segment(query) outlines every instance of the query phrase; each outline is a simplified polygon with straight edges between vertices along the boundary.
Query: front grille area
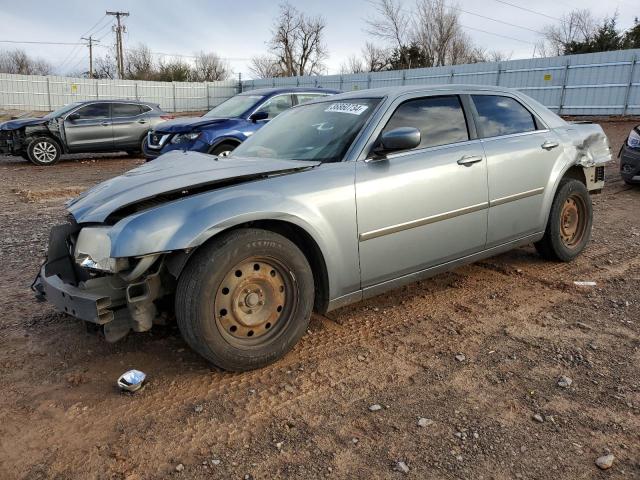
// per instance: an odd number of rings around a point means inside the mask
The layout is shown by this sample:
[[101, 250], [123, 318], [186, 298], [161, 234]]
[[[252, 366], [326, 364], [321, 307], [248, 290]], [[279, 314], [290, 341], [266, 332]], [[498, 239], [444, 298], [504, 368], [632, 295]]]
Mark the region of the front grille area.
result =
[[598, 166], [597, 168], [596, 166], [595, 177], [595, 181], [597, 182], [606, 180], [605, 179], [605, 167], [603, 166]]

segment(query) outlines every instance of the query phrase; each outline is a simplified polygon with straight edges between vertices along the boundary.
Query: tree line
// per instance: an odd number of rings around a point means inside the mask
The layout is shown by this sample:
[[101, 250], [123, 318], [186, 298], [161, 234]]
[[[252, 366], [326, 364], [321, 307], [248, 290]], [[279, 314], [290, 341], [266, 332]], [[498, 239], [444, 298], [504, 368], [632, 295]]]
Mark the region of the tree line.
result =
[[[474, 43], [460, 22], [460, 8], [446, 0], [417, 0], [409, 6], [399, 0], [370, 0], [371, 14], [365, 20], [365, 29], [369, 37], [359, 53], [349, 56], [340, 68], [342, 74], [371, 72], [507, 60], [512, 54], [498, 51], [488, 51]], [[280, 6], [271, 28], [271, 36], [265, 43], [269, 53], [252, 57], [249, 67], [254, 76], [262, 78], [327, 74], [328, 50], [325, 41], [326, 20], [323, 16], [305, 14], [285, 0]], [[539, 56], [551, 56], [606, 51], [640, 47], [640, 24], [636, 18], [633, 27], [625, 31], [619, 28], [616, 14], [597, 20], [588, 9], [576, 9], [560, 17], [557, 22], [543, 28], [534, 52]], [[227, 62], [214, 52], [199, 52], [186, 61], [183, 57], [157, 57], [145, 44], [126, 49], [124, 56], [124, 78], [134, 80], [177, 81], [212, 81], [229, 79], [232, 72]], [[0, 51], [0, 73], [48, 75], [55, 70], [47, 60], [29, 57], [23, 50]], [[94, 78], [118, 78], [114, 52], [109, 52], [94, 59]], [[69, 76], [88, 76], [88, 72], [69, 72]]]

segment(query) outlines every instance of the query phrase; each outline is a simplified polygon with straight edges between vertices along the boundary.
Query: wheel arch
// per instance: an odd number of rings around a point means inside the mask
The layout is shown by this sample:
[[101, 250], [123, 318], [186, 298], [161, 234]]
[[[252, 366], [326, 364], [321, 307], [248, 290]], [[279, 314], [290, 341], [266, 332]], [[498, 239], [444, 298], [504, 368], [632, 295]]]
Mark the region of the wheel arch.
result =
[[328, 308], [330, 295], [328, 270], [324, 253], [312, 235], [302, 227], [286, 220], [262, 219], [239, 223], [217, 232], [187, 254], [181, 253], [172, 255], [169, 261], [171, 273], [178, 277], [189, 259], [193, 254], [224, 234], [236, 230], [244, 228], [256, 228], [279, 234], [291, 241], [300, 249], [307, 259], [311, 267], [315, 286], [314, 310], [320, 313], [326, 312]]
[[554, 179], [551, 185], [551, 191], [548, 195], [544, 205], [543, 215], [544, 216], [542, 225], [546, 228], [554, 198], [555, 198], [559, 187], [563, 179], [568, 178], [577, 180], [586, 185], [587, 183], [586, 176], [584, 172], [584, 168], [578, 164], [570, 164], [563, 169]]
[[235, 137], [229, 136], [223, 137], [218, 137], [208, 148], [207, 152], [210, 153], [219, 146], [223, 144], [232, 144], [236, 147], [240, 145], [242, 142], [241, 140]]

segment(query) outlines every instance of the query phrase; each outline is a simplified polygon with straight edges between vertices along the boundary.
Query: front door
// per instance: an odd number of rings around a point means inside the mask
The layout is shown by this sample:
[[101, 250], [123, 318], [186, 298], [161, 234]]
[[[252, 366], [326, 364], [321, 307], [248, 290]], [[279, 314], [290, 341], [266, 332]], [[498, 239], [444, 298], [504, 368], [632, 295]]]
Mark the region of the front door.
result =
[[399, 105], [382, 132], [401, 127], [414, 127], [421, 131], [421, 144], [415, 149], [392, 154], [383, 160], [359, 161], [356, 170], [356, 194], [362, 287], [368, 287], [441, 264], [482, 250], [486, 244], [488, 199], [486, 162], [480, 140], [470, 138], [464, 112], [458, 95], [413, 98]]
[[85, 105], [76, 110], [66, 117], [64, 124], [66, 142], [70, 151], [91, 151], [108, 150], [112, 149], [113, 143], [113, 137], [109, 103], [101, 102]]

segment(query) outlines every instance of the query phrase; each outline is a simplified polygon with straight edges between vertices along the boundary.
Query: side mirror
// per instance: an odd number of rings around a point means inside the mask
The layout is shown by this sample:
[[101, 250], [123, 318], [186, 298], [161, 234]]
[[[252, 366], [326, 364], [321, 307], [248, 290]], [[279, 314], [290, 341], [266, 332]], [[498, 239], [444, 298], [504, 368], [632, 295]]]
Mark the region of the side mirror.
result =
[[79, 114], [77, 113], [71, 113], [67, 118], [67, 120], [72, 121], [72, 122], [77, 120], [81, 118]]
[[387, 132], [383, 133], [380, 139], [378, 146], [374, 149], [374, 153], [378, 155], [383, 155], [390, 152], [413, 149], [419, 146], [421, 141], [421, 134], [418, 129], [411, 127], [400, 127]]
[[249, 119], [254, 123], [264, 120], [268, 119], [269, 115], [268, 112], [264, 111], [259, 111], [251, 115]]

